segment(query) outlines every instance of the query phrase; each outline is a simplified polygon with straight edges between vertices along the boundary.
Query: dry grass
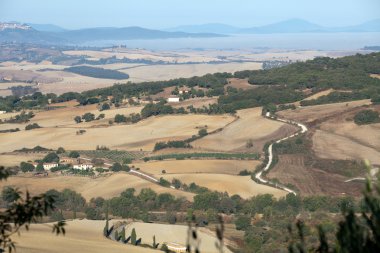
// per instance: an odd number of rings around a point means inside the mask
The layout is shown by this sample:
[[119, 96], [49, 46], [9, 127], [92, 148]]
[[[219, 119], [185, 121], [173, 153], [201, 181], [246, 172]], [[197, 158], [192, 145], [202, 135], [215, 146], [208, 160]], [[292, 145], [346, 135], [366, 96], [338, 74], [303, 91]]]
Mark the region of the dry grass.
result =
[[325, 91], [318, 92], [304, 99], [305, 100], [309, 100], [318, 99], [320, 97], [325, 96], [329, 94], [335, 90], [333, 89], [329, 89], [327, 90], [323, 90]]
[[254, 170], [257, 165], [261, 163], [260, 161], [249, 161], [227, 160], [172, 160], [168, 161], [152, 161], [144, 163], [138, 163], [132, 164], [136, 167], [139, 168], [143, 171], [151, 174], [158, 175], [162, 175], [162, 170], [166, 170], [166, 174], [183, 174], [202, 173], [225, 174], [237, 175], [241, 171], [246, 169], [246, 170], [250, 171]]
[[243, 198], [249, 198], [256, 195], [261, 194], [273, 194], [276, 198], [281, 197], [286, 195], [286, 192], [275, 188], [260, 184], [255, 183], [249, 176], [223, 175], [221, 174], [171, 174], [163, 176], [164, 178], [170, 181], [174, 178], [176, 178], [187, 184], [193, 183], [193, 182], [201, 186], [203, 186], [216, 191], [229, 193], [230, 196], [236, 194], [240, 195]]
[[67, 253], [80, 252], [103, 253], [105, 252], [110, 253], [130, 252], [143, 253], [157, 252], [156, 250], [148, 249], [140, 247], [136, 247], [131, 245], [123, 245], [105, 238], [102, 233], [105, 223], [104, 221], [75, 220], [67, 222], [67, 232], [65, 236], [57, 236], [51, 233], [51, 229], [48, 224], [38, 224], [32, 225], [30, 231], [22, 231], [20, 238], [15, 234], [14, 239], [17, 243], [17, 252], [24, 253]]
[[261, 108], [252, 108], [252, 109], [239, 110], [237, 114], [240, 118], [226, 127], [220, 132], [205, 137], [192, 143], [194, 146], [203, 149], [217, 151], [237, 151], [246, 150], [246, 143], [250, 138], [253, 142], [254, 146], [250, 151], [260, 152], [265, 142], [276, 138], [280, 136], [285, 136], [290, 132], [295, 131], [294, 127], [286, 125], [284, 129], [284, 124], [279, 122], [267, 119], [261, 116]]
[[174, 103], [171, 105], [175, 108], [183, 107], [186, 108], [191, 105], [195, 108], [201, 108], [204, 106], [208, 107], [208, 105], [217, 103], [217, 97], [204, 97], [202, 98], [194, 98], [185, 100], [178, 103]]
[[367, 159], [374, 164], [380, 164], [380, 153], [379, 149], [367, 146], [351, 138], [332, 133], [327, 132], [322, 130], [317, 130], [313, 137], [313, 149], [319, 157], [324, 158], [345, 160], [348, 159], [359, 159], [357, 160]]
[[[156, 142], [165, 140], [184, 139], [188, 138], [198, 133], [198, 127], [207, 125], [210, 132], [211, 131], [221, 128], [233, 120], [233, 117], [224, 115], [213, 116], [205, 115], [174, 115], [159, 117], [152, 117], [132, 125], [118, 125], [99, 127], [93, 127], [93, 124], [100, 124], [101, 122], [82, 123], [77, 125], [56, 127], [51, 125], [56, 125], [58, 120], [47, 117], [58, 113], [55, 111], [51, 111], [41, 116], [37, 116], [33, 121], [38, 122], [39, 117], [42, 123], [43, 128], [26, 131], [22, 131], [14, 133], [8, 133], [0, 134], [0, 139], [3, 145], [0, 148], [0, 152], [8, 152], [26, 147], [31, 148], [38, 145], [48, 148], [56, 149], [59, 147], [63, 147], [68, 150], [94, 150], [97, 145], [105, 145], [110, 148], [114, 149], [129, 150], [152, 150]], [[62, 121], [72, 122], [73, 113], [63, 110]], [[78, 127], [86, 130], [86, 134], [80, 135], [76, 134]], [[84, 108], [79, 108], [80, 112], [84, 112]], [[80, 116], [79, 110], [75, 114]], [[117, 113], [111, 110], [110, 114]]]
[[300, 191], [302, 195], [319, 195], [324, 194], [328, 195], [341, 196], [345, 194], [352, 196], [359, 196], [362, 189], [362, 184], [357, 182], [345, 183], [346, 177], [334, 173], [330, 173], [321, 170], [306, 166], [302, 155], [279, 155], [279, 160], [275, 167], [269, 172], [268, 177], [273, 179], [274, 178], [285, 184], [291, 184], [297, 187]]
[[371, 74], [370, 76], [374, 78], [380, 79], [380, 74]]
[[[188, 230], [188, 226], [182, 225], [152, 224], [150, 223], [133, 222], [135, 223], [128, 224], [126, 228], [126, 234], [129, 235], [134, 227], [138, 238], [142, 238], [142, 243], [151, 244], [153, 240], [153, 236], [157, 237], [156, 238], [156, 242], [161, 244], [167, 242], [178, 243], [182, 245], [186, 246], [186, 242]], [[198, 235], [201, 241], [199, 251], [207, 253], [213, 253], [217, 252], [215, 246], [216, 238], [214, 235], [214, 233], [205, 228], [198, 229]], [[231, 251], [224, 247], [224, 252], [231, 253]]]
[[8, 154], [0, 154], [0, 166], [16, 166], [20, 165], [21, 162], [33, 161], [38, 159], [42, 159], [46, 154], [38, 153], [10, 153]]
[[82, 194], [83, 197], [88, 201], [92, 198], [97, 197], [110, 198], [115, 197], [128, 188], [134, 188], [138, 194], [141, 189], [150, 188], [158, 193], [170, 193], [178, 197], [184, 197], [189, 200], [193, 200], [193, 194], [164, 187], [129, 174], [125, 173], [117, 173], [109, 176], [93, 179], [88, 177], [70, 176], [61, 176], [51, 175], [48, 177], [37, 178], [30, 175], [18, 176], [11, 177], [6, 181], [1, 183], [1, 187], [8, 186], [13, 186], [18, 187], [21, 191], [28, 190], [36, 194], [43, 193], [51, 189], [55, 189], [60, 191], [67, 188], [74, 190]]
[[248, 81], [248, 79], [244, 79], [233, 78], [229, 79], [229, 84], [226, 85], [226, 87], [232, 87], [237, 89], [241, 89], [245, 90], [252, 89], [256, 88], [257, 86], [249, 84]]
[[336, 114], [339, 114], [348, 110], [365, 105], [371, 104], [370, 100], [359, 100], [357, 101], [346, 102], [340, 103], [328, 104], [312, 106], [301, 107], [294, 110], [287, 110], [278, 112], [278, 115], [284, 118], [291, 119], [305, 123], [310, 122], [326, 117]]

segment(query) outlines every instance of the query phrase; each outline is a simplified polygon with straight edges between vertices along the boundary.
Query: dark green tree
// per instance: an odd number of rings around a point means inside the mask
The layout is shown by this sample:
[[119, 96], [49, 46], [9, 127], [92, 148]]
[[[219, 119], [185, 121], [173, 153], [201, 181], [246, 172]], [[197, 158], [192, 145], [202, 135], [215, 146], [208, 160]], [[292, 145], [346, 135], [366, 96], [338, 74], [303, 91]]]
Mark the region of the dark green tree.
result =
[[131, 243], [132, 245], [136, 245], [137, 237], [135, 228], [133, 228], [131, 234]]

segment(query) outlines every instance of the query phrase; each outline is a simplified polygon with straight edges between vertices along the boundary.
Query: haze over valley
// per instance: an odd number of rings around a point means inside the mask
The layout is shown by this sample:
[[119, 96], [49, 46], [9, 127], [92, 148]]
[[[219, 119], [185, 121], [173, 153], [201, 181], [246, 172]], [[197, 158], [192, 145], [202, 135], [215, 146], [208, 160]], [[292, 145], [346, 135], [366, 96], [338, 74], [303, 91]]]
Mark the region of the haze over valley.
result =
[[81, 1], [3, 0], [0, 6], [0, 252], [42, 253], [101, 252], [196, 252], [209, 253], [356, 252], [379, 252], [380, 153], [380, 5], [376, 0], [297, 1], [190, 1], [163, 0], [147, 1]]

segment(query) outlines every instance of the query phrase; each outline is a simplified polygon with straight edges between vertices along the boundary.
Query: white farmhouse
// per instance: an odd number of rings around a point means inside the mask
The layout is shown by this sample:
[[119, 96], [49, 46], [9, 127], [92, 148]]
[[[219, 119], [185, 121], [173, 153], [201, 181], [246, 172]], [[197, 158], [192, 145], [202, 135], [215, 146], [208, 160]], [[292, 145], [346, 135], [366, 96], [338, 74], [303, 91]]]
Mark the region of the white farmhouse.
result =
[[93, 167], [93, 165], [88, 163], [85, 163], [81, 164], [77, 164], [73, 165], [73, 168], [76, 169], [83, 170], [92, 169]]
[[169, 97], [168, 100], [169, 103], [178, 103], [180, 100], [180, 98], [176, 96], [171, 96], [173, 97]]
[[44, 163], [43, 166], [44, 170], [51, 170], [51, 169], [59, 166], [58, 163]]

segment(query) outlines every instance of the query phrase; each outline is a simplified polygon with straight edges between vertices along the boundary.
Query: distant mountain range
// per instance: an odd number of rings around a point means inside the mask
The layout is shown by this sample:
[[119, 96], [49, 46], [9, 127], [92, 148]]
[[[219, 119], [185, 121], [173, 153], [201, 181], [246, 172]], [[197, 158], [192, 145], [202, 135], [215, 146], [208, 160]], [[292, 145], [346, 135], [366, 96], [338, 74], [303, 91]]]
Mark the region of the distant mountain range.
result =
[[380, 19], [373, 20], [365, 23], [353, 26], [339, 27], [326, 27], [316, 24], [300, 19], [291, 19], [284, 21], [262, 26], [252, 27], [246, 28], [236, 27], [224, 24], [210, 23], [212, 24], [190, 25], [180, 26], [172, 28], [166, 29], [168, 31], [178, 31], [195, 33], [199, 32], [206, 33], [233, 34], [263, 34], [286, 33], [326, 33], [349, 32], [380, 32]]
[[141, 39], [145, 40], [154, 39], [183, 38], [199, 38], [222, 37], [227, 36], [225, 35], [212, 33], [197, 33], [175, 32], [155, 30], [138, 27], [133, 27], [117, 28], [111, 27], [93, 28], [74, 30], [66, 30], [57, 26], [48, 24], [29, 24], [7, 23], [0, 23], [0, 42], [38, 43], [43, 44], [78, 44], [86, 42], [114, 40], [132, 40]]
[[87, 42], [101, 41], [134, 40], [140, 39], [143, 40], [158, 39], [181, 38], [205, 38], [229, 36], [235, 34], [265, 34], [288, 33], [328, 33], [351, 32], [380, 32], [380, 19], [370, 21], [359, 25], [342, 27], [325, 27], [300, 19], [292, 19], [258, 27], [242, 28], [218, 23], [208, 24], [180, 26], [173, 28], [162, 30], [156, 30], [133, 26], [133, 27], [116, 28], [112, 27], [90, 28], [75, 30], [68, 30], [52, 24], [21, 24], [16, 22], [0, 23], [0, 42], [14, 42], [29, 43], [52, 44], [79, 44]]

